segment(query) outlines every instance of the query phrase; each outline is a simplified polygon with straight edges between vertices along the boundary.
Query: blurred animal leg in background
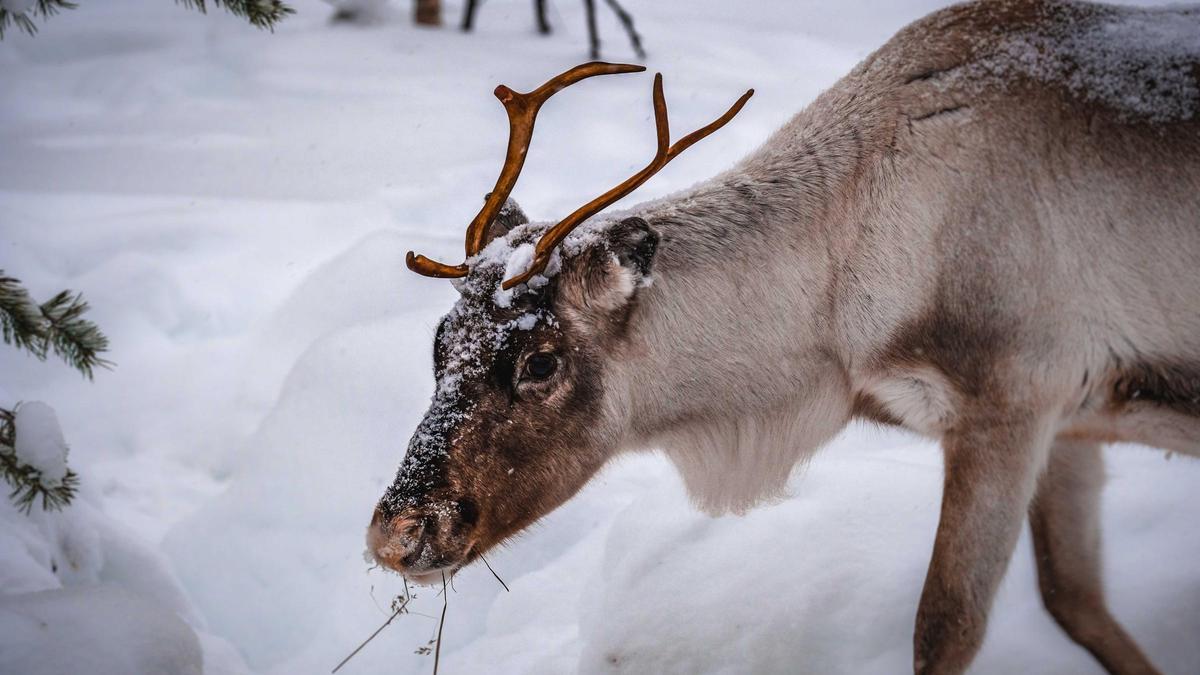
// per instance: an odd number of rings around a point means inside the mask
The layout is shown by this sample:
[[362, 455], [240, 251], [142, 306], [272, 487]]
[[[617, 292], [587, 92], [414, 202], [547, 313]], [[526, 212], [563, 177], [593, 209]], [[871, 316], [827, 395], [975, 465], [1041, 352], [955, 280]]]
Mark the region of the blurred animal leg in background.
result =
[[595, 0], [584, 0], [589, 38], [590, 52], [590, 57], [594, 60], [600, 58], [600, 47], [596, 23], [595, 10]]
[[640, 37], [635, 29], [632, 16], [618, 4], [617, 0], [605, 0], [621, 22], [629, 37], [633, 48], [637, 56], [644, 59], [646, 54], [642, 46]]
[[546, 0], [534, 0], [536, 21], [537, 21], [538, 32], [543, 35], [548, 35], [552, 31], [546, 15]]
[[460, 27], [463, 32], [470, 32], [473, 27], [473, 23], [474, 15], [478, 5], [478, 0], [466, 0], [464, 7], [464, 11]]

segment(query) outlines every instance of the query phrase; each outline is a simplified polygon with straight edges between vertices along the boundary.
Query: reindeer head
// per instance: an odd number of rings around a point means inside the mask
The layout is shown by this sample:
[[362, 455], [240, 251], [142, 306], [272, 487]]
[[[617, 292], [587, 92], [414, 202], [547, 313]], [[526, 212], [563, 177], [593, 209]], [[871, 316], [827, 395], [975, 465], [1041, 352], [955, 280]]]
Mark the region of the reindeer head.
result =
[[524, 162], [538, 108], [554, 93], [589, 76], [642, 71], [644, 67], [594, 62], [570, 69], [527, 95], [501, 86], [494, 91], [510, 116], [510, 134], [506, 161], [495, 187], [466, 231], [466, 262], [452, 267], [409, 252], [407, 266], [425, 276], [456, 278], [461, 298], [439, 325], [434, 347], [436, 390], [431, 406], [412, 438], [396, 478], [376, 507], [366, 541], [377, 562], [421, 582], [440, 572], [456, 570], [541, 517], [577, 492], [618, 447], [626, 424], [621, 397], [605, 384], [607, 365], [620, 350], [639, 289], [647, 283], [659, 236], [638, 217], [579, 227], [586, 220], [636, 188], [686, 148], [730, 121], [753, 92], [747, 92], [722, 117], [671, 145], [661, 75], [655, 77], [653, 96], [658, 142], [655, 158], [641, 171], [555, 224], [530, 224], [509, 196]]

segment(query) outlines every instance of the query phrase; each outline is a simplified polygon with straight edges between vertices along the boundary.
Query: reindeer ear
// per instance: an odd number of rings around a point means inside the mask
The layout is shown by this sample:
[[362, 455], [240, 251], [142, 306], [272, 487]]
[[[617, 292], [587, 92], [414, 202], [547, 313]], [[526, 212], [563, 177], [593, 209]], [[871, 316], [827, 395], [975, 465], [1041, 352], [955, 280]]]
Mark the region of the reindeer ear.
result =
[[610, 228], [602, 240], [573, 258], [565, 266], [559, 288], [564, 300], [576, 311], [594, 320], [616, 320], [622, 317], [639, 289], [648, 283], [659, 236], [644, 219], [634, 217], [626, 219]]
[[497, 215], [490, 224], [484, 238], [485, 246], [497, 237], [504, 237], [511, 229], [529, 222], [528, 218], [521, 208], [514, 199], [508, 198]]
[[640, 285], [648, 280], [660, 238], [658, 233], [643, 219], [638, 217], [632, 217], [623, 220], [610, 230], [608, 240], [609, 249], [616, 255], [621, 265], [636, 273]]

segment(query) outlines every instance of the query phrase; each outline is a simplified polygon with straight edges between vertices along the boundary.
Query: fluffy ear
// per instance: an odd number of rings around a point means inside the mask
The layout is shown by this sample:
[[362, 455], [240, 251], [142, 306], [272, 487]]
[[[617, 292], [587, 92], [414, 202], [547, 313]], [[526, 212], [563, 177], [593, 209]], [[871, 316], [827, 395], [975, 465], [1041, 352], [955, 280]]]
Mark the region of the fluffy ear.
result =
[[633, 217], [624, 220], [610, 228], [599, 242], [574, 257], [564, 265], [563, 278], [559, 285], [560, 296], [576, 311], [595, 323], [622, 321], [639, 289], [648, 284], [660, 236], [644, 219]]
[[631, 217], [620, 222], [609, 231], [608, 247], [617, 257], [622, 266], [636, 273], [640, 286], [649, 280], [653, 262], [660, 239], [659, 235], [643, 218]]
[[485, 238], [484, 245], [499, 237], [504, 237], [511, 229], [528, 222], [528, 218], [516, 201], [510, 197], [506, 201], [488, 228]]

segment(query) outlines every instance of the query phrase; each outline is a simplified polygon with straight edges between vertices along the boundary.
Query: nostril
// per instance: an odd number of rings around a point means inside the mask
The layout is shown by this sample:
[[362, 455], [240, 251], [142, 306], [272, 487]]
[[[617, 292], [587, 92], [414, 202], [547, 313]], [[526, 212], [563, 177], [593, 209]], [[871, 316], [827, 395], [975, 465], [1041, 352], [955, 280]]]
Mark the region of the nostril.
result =
[[413, 559], [417, 557], [435, 528], [429, 517], [414, 515], [397, 516], [389, 518], [377, 509], [368, 530], [368, 547], [375, 560], [387, 567], [401, 571], [412, 564]]
[[467, 499], [460, 499], [457, 503], [458, 512], [460, 521], [463, 525], [469, 526], [473, 526], [478, 522], [479, 514], [479, 510], [477, 505], [473, 500]]
[[405, 518], [394, 521], [392, 527], [393, 536], [397, 536], [403, 540], [408, 544], [414, 545], [419, 544], [427, 528], [428, 518]]

